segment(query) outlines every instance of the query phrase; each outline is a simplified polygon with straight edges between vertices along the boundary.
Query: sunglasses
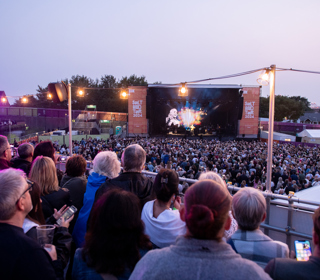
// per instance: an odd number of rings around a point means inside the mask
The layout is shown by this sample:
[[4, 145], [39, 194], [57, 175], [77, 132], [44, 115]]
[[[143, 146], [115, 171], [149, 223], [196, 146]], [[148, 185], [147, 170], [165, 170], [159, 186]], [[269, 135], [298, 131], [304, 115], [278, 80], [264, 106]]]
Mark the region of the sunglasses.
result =
[[34, 183], [34, 182], [28, 179], [26, 179], [28, 186], [28, 187], [21, 195], [16, 202], [17, 204], [18, 202], [23, 195], [27, 192], [30, 191], [28, 192], [32, 191], [32, 190]]

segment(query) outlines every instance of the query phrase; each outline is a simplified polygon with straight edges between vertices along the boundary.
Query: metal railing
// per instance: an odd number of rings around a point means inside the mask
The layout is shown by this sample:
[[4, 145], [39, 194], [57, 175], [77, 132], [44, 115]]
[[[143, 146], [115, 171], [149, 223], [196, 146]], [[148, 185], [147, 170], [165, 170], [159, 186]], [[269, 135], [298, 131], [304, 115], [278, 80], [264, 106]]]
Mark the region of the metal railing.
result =
[[[269, 235], [269, 230], [285, 234], [286, 238], [285, 239], [286, 243], [291, 251], [292, 247], [292, 236], [301, 237], [307, 239], [312, 240], [312, 236], [311, 234], [312, 228], [310, 228], [310, 234], [305, 233], [297, 231], [293, 228], [293, 212], [299, 209], [304, 209], [304, 206], [294, 205], [294, 202], [301, 203], [314, 206], [319, 207], [320, 202], [315, 201], [305, 200], [292, 196], [281, 195], [267, 192], [262, 192], [262, 193], [266, 199], [267, 205], [267, 217], [265, 221], [260, 226], [264, 231], [265, 234]], [[282, 206], [287, 212], [287, 223], [285, 227], [270, 225], [270, 219], [269, 221], [270, 213], [270, 208], [271, 204], [276, 206], [280, 205], [272, 201], [275, 199], [280, 199], [288, 202], [287, 208]], [[193, 179], [179, 177], [179, 182], [186, 182], [192, 184], [198, 181]], [[231, 194], [236, 192], [240, 190], [241, 188], [228, 185], [228, 189]], [[145, 176], [154, 178], [157, 174], [157, 173], [145, 171], [141, 171]], [[304, 212], [311, 214], [315, 211], [308, 209]]]

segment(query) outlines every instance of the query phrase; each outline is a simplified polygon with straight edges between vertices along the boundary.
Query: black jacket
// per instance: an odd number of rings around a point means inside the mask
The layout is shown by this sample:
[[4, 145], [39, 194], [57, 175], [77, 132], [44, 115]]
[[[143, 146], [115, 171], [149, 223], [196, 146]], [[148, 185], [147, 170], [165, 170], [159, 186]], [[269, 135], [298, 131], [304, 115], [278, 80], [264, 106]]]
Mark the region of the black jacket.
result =
[[[72, 237], [68, 231], [68, 229], [64, 227], [56, 227], [53, 240], [53, 245], [55, 245], [59, 262], [61, 262], [61, 267], [65, 268], [67, 265], [70, 258], [71, 250]], [[34, 240], [37, 241], [37, 232], [36, 227], [33, 227], [25, 233], [28, 236]], [[47, 218], [46, 224], [50, 224], [54, 225], [56, 220], [52, 217], [48, 219]]]
[[23, 229], [18, 227], [3, 223], [0, 223], [0, 246], [1, 250], [0, 259], [0, 263], [1, 279], [11, 279], [38, 280], [46, 279], [50, 280], [59, 279], [63, 279], [63, 271], [62, 267], [55, 266], [56, 260], [53, 263], [49, 255], [45, 250], [41, 248], [39, 244], [24, 234]]
[[60, 186], [62, 188], [68, 189], [72, 203], [77, 209], [78, 210], [75, 214], [73, 219], [70, 224], [69, 231], [71, 234], [73, 231], [73, 229], [80, 211], [83, 205], [83, 200], [86, 189], [87, 180], [85, 176], [79, 177], [73, 177], [66, 175], [64, 175], [61, 181]]
[[60, 189], [44, 196], [41, 196], [42, 204], [42, 208], [44, 216], [45, 220], [54, 214], [54, 209], [56, 209], [59, 211], [60, 208], [66, 204], [67, 206], [71, 206], [72, 204], [70, 197], [69, 191], [66, 189], [58, 188]]
[[24, 171], [26, 174], [27, 175], [28, 175], [31, 167], [31, 162], [28, 161], [24, 159], [22, 159], [18, 157], [17, 158], [13, 158], [11, 161], [12, 165], [11, 167], [16, 169], [20, 169]]
[[153, 182], [151, 179], [144, 176], [138, 172], [124, 172], [117, 177], [112, 179], [108, 180], [100, 186], [95, 195], [95, 202], [99, 198], [109, 189], [113, 187], [117, 187], [127, 191], [129, 191], [137, 195], [140, 200], [141, 206], [141, 210], [145, 203], [156, 198], [155, 193], [153, 189]]

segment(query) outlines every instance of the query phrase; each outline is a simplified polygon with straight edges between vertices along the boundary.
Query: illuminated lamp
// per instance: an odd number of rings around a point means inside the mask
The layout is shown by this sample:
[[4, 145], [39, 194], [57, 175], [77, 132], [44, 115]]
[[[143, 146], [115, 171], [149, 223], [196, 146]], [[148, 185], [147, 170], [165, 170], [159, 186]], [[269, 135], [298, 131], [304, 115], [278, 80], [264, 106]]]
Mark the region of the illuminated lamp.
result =
[[120, 93], [120, 99], [128, 99], [128, 95], [126, 91], [124, 90], [123, 89]]
[[267, 86], [269, 83], [269, 78], [270, 68], [266, 68], [259, 76], [259, 79], [258, 77], [257, 81], [260, 85]]
[[183, 96], [181, 97], [188, 96], [188, 90], [186, 84], [187, 83], [181, 83], [181, 87], [179, 88], [179, 92], [178, 96]]

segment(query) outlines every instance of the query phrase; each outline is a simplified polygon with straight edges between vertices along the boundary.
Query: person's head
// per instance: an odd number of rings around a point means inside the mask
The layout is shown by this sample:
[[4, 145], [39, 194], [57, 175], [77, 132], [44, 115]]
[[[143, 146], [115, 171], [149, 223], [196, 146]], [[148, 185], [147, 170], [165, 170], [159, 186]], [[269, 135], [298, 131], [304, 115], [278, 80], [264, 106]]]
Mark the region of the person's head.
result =
[[319, 251], [320, 249], [320, 207], [316, 209], [312, 217], [313, 219], [313, 239], [314, 245], [318, 247]]
[[141, 172], [144, 166], [146, 159], [146, 153], [143, 148], [139, 145], [138, 144], [134, 144], [129, 146], [124, 150], [124, 151], [121, 158], [121, 162], [125, 172]]
[[178, 193], [179, 178], [177, 174], [174, 170], [165, 169], [161, 169], [157, 175], [155, 179], [153, 187], [155, 191], [157, 199], [164, 202], [168, 202], [171, 198], [173, 195], [177, 195]]
[[29, 192], [29, 186], [25, 178], [25, 174], [22, 170], [10, 168], [5, 170], [0, 171], [0, 221], [6, 221], [14, 218], [17, 213], [21, 215], [19, 216], [24, 219], [25, 217], [32, 208], [32, 204]]
[[86, 171], [87, 163], [83, 156], [79, 155], [76, 155], [69, 158], [66, 163], [66, 174], [69, 176], [74, 177], [78, 177], [83, 175]]
[[12, 158], [10, 145], [6, 136], [0, 135], [0, 158], [5, 159], [9, 161], [12, 159], [10, 158]]
[[39, 224], [45, 224], [45, 220], [42, 209], [41, 198], [40, 200], [41, 193], [41, 189], [39, 185], [35, 182], [32, 181], [32, 188], [30, 192], [31, 199], [33, 207], [31, 211], [28, 214], [27, 218], [28, 218]]
[[34, 148], [31, 144], [27, 143], [22, 143], [18, 148], [18, 153], [20, 158], [23, 159], [27, 160], [31, 162], [33, 157], [34, 149]]
[[185, 221], [188, 229], [188, 233], [193, 237], [199, 239], [216, 240], [220, 241], [223, 236], [225, 229], [229, 229], [231, 221], [228, 212], [229, 214], [231, 203], [231, 197], [225, 185], [220, 184], [214, 180], [204, 179], [193, 184], [186, 192], [184, 201], [185, 207], [180, 209], [180, 216], [183, 221]]
[[93, 172], [106, 176], [109, 178], [114, 178], [118, 176], [121, 169], [120, 167], [120, 163], [117, 156], [115, 152], [109, 151], [105, 151], [97, 154], [93, 161]]
[[266, 201], [262, 193], [254, 188], [243, 188], [236, 193], [233, 197], [232, 202], [232, 206], [233, 214], [235, 218], [238, 223], [239, 228], [243, 230], [247, 230], [251, 231], [257, 229], [262, 221], [266, 218]]
[[35, 148], [34, 150], [33, 159], [33, 161], [36, 157], [41, 156], [49, 157], [50, 158], [55, 162], [55, 150], [51, 141], [43, 141], [39, 143], [38, 143]]
[[41, 189], [41, 195], [45, 195], [59, 190], [59, 186], [56, 169], [55, 165], [52, 159], [48, 157], [44, 156], [38, 156], [33, 162], [29, 176], [31, 180], [37, 182]]
[[200, 174], [199, 179], [199, 181], [206, 179], [209, 179], [215, 181], [220, 184], [224, 186], [226, 186], [226, 183], [218, 173], [211, 171], [207, 172], [205, 172]]
[[114, 275], [118, 275], [122, 274], [126, 266], [133, 268], [140, 258], [139, 249], [150, 248], [151, 244], [148, 237], [144, 233], [144, 225], [141, 219], [141, 211], [139, 198], [131, 192], [113, 188], [107, 191], [95, 204], [92, 210], [92, 216], [87, 233], [85, 237], [85, 243], [83, 253], [84, 259], [87, 259], [87, 265], [93, 268], [99, 273], [109, 273]]

